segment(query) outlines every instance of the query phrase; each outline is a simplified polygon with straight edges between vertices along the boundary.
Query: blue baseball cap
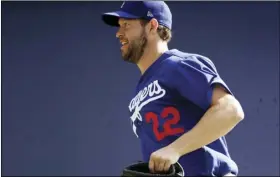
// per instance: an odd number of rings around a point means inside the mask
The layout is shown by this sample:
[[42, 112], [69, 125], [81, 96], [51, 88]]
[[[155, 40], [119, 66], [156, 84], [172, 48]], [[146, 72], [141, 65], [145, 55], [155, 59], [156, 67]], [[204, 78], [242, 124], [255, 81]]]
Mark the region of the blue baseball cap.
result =
[[167, 4], [163, 1], [124, 1], [121, 6], [119, 10], [114, 12], [110, 12], [102, 14], [102, 20], [107, 24], [111, 26], [119, 26], [118, 21], [119, 18], [132, 19], [143, 19], [150, 20], [153, 18], [157, 19], [158, 23], [170, 29], [171, 31], [172, 27], [172, 14]]

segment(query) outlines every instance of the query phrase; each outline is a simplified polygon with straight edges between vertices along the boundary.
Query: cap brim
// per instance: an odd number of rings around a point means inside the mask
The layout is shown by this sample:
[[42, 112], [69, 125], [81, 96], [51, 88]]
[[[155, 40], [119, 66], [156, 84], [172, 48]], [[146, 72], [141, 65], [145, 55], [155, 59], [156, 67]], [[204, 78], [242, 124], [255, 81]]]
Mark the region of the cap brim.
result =
[[137, 16], [133, 15], [126, 12], [120, 11], [114, 11], [116, 12], [112, 12], [104, 13], [102, 16], [102, 20], [103, 20], [105, 24], [112, 26], [119, 26], [118, 19], [119, 21], [119, 18], [133, 19], [140, 18]]

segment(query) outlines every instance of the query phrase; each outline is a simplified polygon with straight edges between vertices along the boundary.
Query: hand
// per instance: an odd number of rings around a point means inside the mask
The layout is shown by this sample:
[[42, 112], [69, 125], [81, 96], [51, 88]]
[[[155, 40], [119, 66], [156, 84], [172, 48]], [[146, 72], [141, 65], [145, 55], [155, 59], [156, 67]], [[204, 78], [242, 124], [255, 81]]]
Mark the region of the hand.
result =
[[167, 172], [172, 164], [174, 164], [179, 160], [180, 156], [180, 155], [176, 150], [171, 147], [167, 146], [156, 151], [151, 154], [149, 162], [149, 169], [150, 169], [152, 173], [159, 172]]

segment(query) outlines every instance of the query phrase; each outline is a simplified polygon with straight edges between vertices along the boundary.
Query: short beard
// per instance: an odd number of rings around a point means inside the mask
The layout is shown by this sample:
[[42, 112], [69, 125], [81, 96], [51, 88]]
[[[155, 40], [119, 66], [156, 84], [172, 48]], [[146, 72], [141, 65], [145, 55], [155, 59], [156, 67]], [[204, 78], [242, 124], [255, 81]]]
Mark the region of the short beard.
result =
[[127, 51], [127, 53], [122, 56], [124, 60], [129, 62], [131, 63], [138, 64], [139, 61], [142, 56], [143, 56], [144, 50], [147, 44], [147, 38], [146, 38], [144, 30], [143, 31], [140, 37], [140, 38], [135, 40], [130, 43], [129, 42], [129, 47]]

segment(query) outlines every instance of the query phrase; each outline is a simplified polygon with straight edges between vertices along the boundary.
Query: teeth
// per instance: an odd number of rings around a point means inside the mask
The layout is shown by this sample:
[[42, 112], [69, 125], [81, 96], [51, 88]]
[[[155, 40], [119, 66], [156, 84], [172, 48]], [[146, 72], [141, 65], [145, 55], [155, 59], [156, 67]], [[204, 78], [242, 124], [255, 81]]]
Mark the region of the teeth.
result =
[[123, 45], [127, 44], [127, 42], [121, 42], [122, 46]]

